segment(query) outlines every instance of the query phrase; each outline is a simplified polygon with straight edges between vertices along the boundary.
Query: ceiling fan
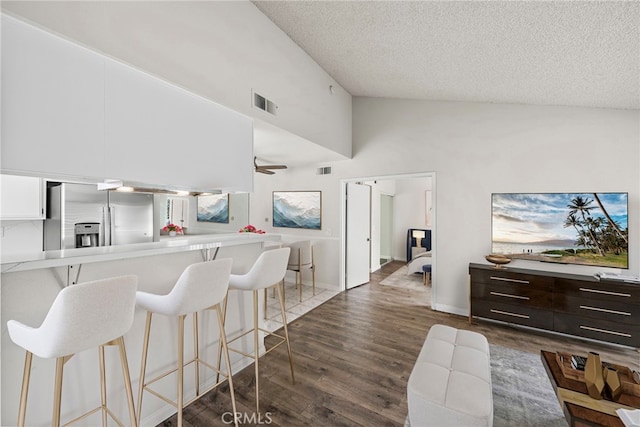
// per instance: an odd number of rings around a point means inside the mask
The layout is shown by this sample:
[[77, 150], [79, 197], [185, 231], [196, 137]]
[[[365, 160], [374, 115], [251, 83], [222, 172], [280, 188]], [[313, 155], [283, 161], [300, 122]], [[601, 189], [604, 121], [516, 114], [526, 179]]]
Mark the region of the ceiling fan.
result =
[[271, 175], [272, 175], [276, 172], [271, 171], [273, 170], [282, 169], [287, 169], [287, 165], [258, 165], [256, 162], [256, 157], [254, 157], [254, 163], [255, 171], [261, 173]]

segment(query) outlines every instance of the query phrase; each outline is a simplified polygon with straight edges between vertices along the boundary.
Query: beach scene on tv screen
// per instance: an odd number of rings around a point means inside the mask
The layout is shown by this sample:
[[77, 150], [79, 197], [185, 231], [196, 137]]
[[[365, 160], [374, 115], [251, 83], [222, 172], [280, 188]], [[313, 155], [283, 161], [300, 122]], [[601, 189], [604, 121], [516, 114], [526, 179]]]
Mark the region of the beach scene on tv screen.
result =
[[500, 193], [492, 195], [492, 252], [507, 255], [515, 259], [525, 259], [541, 261], [621, 268], [628, 269], [628, 193]]

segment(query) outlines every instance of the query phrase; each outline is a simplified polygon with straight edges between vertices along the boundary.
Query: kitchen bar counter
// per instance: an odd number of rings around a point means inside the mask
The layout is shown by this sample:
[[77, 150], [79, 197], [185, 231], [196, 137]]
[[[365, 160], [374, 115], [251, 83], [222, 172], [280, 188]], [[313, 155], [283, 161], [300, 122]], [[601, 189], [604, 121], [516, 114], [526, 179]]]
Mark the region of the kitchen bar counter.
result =
[[[2, 256], [2, 283], [0, 287], [0, 324], [5, 325], [8, 320], [15, 319], [34, 327], [41, 324], [62, 287], [106, 278], [132, 274], [138, 276], [138, 290], [165, 296], [175, 285], [178, 279], [188, 265], [215, 258], [233, 258], [233, 271], [241, 274], [249, 270], [267, 245], [279, 242], [282, 236], [275, 234], [234, 233], [168, 237], [159, 242], [103, 247], [40, 252], [21, 256]], [[77, 353], [65, 367], [65, 388], [63, 392], [63, 418], [68, 420], [79, 416], [100, 400], [100, 383], [96, 371], [98, 363], [95, 351]], [[2, 401], [0, 425], [15, 425], [17, 419], [25, 351], [11, 341], [7, 329], [4, 325], [1, 329], [2, 367], [1, 389]], [[177, 362], [176, 346], [178, 333], [176, 319], [166, 316], [154, 316], [154, 331], [161, 331], [151, 340], [147, 370], [151, 375], [165, 371], [167, 366]], [[45, 369], [47, 374], [31, 376], [29, 407], [27, 414], [27, 425], [46, 425], [50, 422], [54, 374], [46, 369], [46, 361], [34, 358], [34, 369]], [[241, 335], [253, 324], [252, 293], [229, 291], [225, 327], [229, 335]], [[146, 318], [146, 311], [137, 308], [131, 329], [125, 335], [127, 357], [130, 368], [132, 384], [137, 387]], [[199, 315], [202, 357], [213, 364], [219, 343], [215, 315], [211, 310], [205, 310]], [[127, 419], [127, 408], [120, 370], [107, 368], [109, 399], [118, 418]], [[162, 400], [147, 397], [144, 406], [139, 425], [157, 425], [175, 413], [175, 408]], [[237, 373], [254, 361], [234, 352], [231, 356], [232, 371]], [[165, 395], [175, 394], [175, 379], [157, 382], [155, 390]], [[253, 348], [251, 336], [247, 335], [237, 342], [237, 348], [245, 352]], [[204, 386], [215, 383], [216, 373], [205, 370], [199, 374]], [[185, 375], [184, 393], [195, 393], [194, 375]], [[94, 415], [85, 424], [100, 424], [99, 418]], [[187, 328], [186, 343], [192, 340], [191, 328]], [[266, 327], [261, 313], [259, 317], [260, 327]]]
[[242, 233], [229, 233], [225, 234], [214, 234], [170, 237], [159, 242], [85, 248], [48, 251], [27, 254], [11, 255], [1, 254], [1, 272], [4, 273], [73, 265], [124, 259], [189, 251], [217, 249], [222, 247], [278, 241], [282, 240], [280, 235], [272, 234]]

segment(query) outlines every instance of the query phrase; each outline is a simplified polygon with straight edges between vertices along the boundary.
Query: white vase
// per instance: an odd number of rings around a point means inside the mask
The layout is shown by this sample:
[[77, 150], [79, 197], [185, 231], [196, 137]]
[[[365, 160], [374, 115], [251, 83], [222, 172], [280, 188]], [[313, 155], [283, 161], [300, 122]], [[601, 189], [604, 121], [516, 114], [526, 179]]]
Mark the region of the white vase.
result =
[[176, 231], [169, 231], [169, 235], [172, 237], [176, 236], [177, 232], [176, 234]]

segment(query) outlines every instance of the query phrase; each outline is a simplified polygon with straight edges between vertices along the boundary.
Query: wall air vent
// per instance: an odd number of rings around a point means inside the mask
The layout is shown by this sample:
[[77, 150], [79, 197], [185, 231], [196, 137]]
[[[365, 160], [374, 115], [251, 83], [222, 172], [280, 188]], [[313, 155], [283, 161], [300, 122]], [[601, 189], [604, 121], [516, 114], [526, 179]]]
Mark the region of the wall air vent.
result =
[[328, 167], [321, 167], [317, 169], [317, 175], [324, 175], [331, 174], [332, 171], [330, 166]]
[[278, 107], [274, 102], [255, 92], [253, 92], [253, 105], [257, 108], [273, 115], [276, 115]]

